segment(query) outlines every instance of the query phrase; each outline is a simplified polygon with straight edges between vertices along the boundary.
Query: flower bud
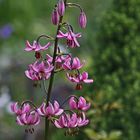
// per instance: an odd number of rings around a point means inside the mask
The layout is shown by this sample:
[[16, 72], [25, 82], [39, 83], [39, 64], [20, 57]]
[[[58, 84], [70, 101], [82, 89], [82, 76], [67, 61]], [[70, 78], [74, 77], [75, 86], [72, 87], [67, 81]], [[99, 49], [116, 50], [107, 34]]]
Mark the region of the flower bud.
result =
[[63, 0], [59, 0], [58, 5], [58, 12], [60, 16], [63, 16], [65, 12], [65, 4]]
[[87, 19], [85, 13], [83, 11], [80, 13], [79, 20], [79, 24], [81, 28], [85, 28], [87, 23]]
[[59, 15], [57, 9], [54, 9], [52, 13], [52, 16], [51, 20], [52, 18], [52, 22], [55, 26], [56, 25], [59, 23]]

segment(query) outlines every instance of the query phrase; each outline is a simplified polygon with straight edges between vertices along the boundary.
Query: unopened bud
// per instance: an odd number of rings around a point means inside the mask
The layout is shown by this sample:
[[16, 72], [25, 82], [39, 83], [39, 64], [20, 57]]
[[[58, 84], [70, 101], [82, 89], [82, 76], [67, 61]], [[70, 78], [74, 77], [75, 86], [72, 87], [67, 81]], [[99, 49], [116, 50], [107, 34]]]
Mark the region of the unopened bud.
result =
[[63, 16], [65, 12], [65, 4], [63, 0], [59, 0], [58, 5], [58, 12], [60, 16]]
[[83, 11], [80, 13], [79, 20], [79, 24], [81, 28], [85, 28], [87, 23], [87, 20], [86, 15]]
[[56, 25], [59, 23], [59, 15], [57, 9], [54, 9], [52, 13], [52, 22], [55, 26]]

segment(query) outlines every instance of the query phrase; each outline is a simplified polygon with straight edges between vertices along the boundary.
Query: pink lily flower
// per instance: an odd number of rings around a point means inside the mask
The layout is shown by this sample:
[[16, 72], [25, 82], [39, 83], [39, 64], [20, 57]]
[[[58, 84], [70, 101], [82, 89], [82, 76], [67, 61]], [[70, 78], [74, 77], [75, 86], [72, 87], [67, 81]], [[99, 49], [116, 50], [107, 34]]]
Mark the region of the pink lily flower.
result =
[[29, 67], [29, 69], [25, 71], [25, 75], [30, 79], [33, 80], [37, 80], [48, 79], [50, 77], [51, 73], [51, 71], [52, 71], [54, 67], [53, 68], [52, 63], [51, 65], [48, 61], [44, 62], [42, 61], [40, 64], [37, 60], [34, 64], [30, 64]]
[[59, 38], [66, 38], [67, 40], [67, 45], [71, 48], [79, 47], [80, 45], [77, 40], [77, 38], [81, 37], [81, 34], [79, 33], [76, 34], [70, 30], [71, 31], [66, 32], [68, 33], [64, 33], [61, 31], [58, 32], [60, 33], [56, 36]]
[[[57, 56], [55, 60], [56, 66], [57, 68], [61, 68], [62, 66], [65, 62], [66, 61], [70, 58], [70, 55], [65, 55], [67, 56], [60, 55], [62, 56]], [[47, 54], [46, 57], [47, 61], [51, 63], [52, 63], [53, 59], [50, 55]]]
[[54, 121], [54, 125], [58, 128], [72, 128], [81, 127], [86, 125], [90, 122], [89, 121], [87, 118], [86, 120], [85, 113], [82, 113], [82, 117], [77, 116], [77, 114], [75, 113], [71, 114], [73, 115], [67, 114], [61, 115], [59, 119]]
[[77, 114], [75, 113], [74, 112], [71, 116], [68, 114], [61, 115], [59, 119], [54, 121], [54, 125], [58, 128], [73, 128], [77, 127]]
[[67, 78], [72, 82], [77, 83], [76, 88], [76, 90], [81, 90], [82, 88], [82, 84], [85, 83], [93, 83], [93, 79], [88, 79], [88, 73], [86, 72], [81, 73], [83, 74], [76, 74], [72, 75], [68, 73], [67, 74]]
[[81, 96], [82, 97], [79, 97], [78, 101], [75, 101], [75, 97], [71, 97], [69, 101], [70, 110], [71, 109], [76, 109], [84, 111], [86, 111], [90, 108], [91, 104], [86, 102], [85, 98]]
[[35, 40], [32, 45], [28, 42], [30, 41], [26, 41], [26, 48], [23, 50], [28, 51], [33, 51], [37, 52], [41, 51], [46, 50], [51, 46], [51, 44], [49, 41], [45, 46], [41, 46], [39, 43], [38, 44]]
[[[56, 62], [60, 63], [64, 63], [69, 57], [70, 59], [70, 55], [65, 55], [67, 56], [59, 55], [61, 56], [57, 56], [55, 62], [58, 63]], [[52, 63], [53, 59], [53, 57], [47, 54], [46, 53], [46, 58], [48, 62]]]
[[19, 108], [18, 103], [17, 101], [16, 103], [12, 103], [11, 106], [11, 111], [17, 115], [22, 115], [22, 114], [30, 112], [31, 108], [29, 104], [24, 104], [22, 108]]
[[56, 101], [55, 100], [53, 106], [52, 103], [49, 102], [49, 104], [46, 108], [46, 103], [43, 103], [38, 109], [38, 113], [42, 116], [52, 117], [53, 116], [58, 116], [62, 114], [64, 110], [60, 108], [60, 106], [58, 102]]
[[20, 116], [17, 116], [16, 120], [17, 124], [22, 126], [25, 125], [38, 125], [40, 121], [40, 117], [38, 113], [35, 111], [33, 111], [29, 113], [25, 113]]
[[62, 64], [63, 69], [68, 70], [77, 70], [83, 67], [84, 64], [81, 63], [78, 57], [76, 57], [72, 59], [72, 58], [67, 59], [63, 65]]
[[72, 82], [79, 83], [77, 84], [82, 83], [93, 83], [93, 79], [88, 79], [88, 73], [86, 72], [81, 73], [83, 74], [76, 75], [72, 75], [68, 73], [67, 74], [68, 79]]

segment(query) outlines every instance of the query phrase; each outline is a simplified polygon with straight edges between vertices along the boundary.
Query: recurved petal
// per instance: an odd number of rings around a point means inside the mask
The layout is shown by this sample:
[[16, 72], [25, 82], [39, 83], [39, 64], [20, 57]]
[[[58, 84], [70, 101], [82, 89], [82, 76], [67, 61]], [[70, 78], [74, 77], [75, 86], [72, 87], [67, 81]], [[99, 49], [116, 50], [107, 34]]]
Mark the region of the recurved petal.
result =
[[24, 104], [23, 108], [22, 109], [22, 113], [26, 113], [30, 111], [31, 108], [29, 104]]
[[83, 80], [84, 82], [85, 83], [93, 83], [93, 79], [87, 79]]
[[91, 104], [89, 103], [84, 107], [81, 109], [84, 111], [86, 111], [90, 108]]
[[11, 111], [15, 113], [18, 111], [18, 106], [17, 108], [18, 102], [14, 102], [16, 103], [12, 103], [11, 106]]
[[44, 116], [46, 113], [45, 108], [46, 104], [44, 102], [37, 110], [37, 113], [38, 111], [39, 115]]
[[61, 31], [58, 32], [60, 33], [56, 36], [59, 38], [63, 38], [67, 37], [68, 33], [64, 33]]
[[71, 109], [77, 109], [77, 104], [75, 100], [74, 101], [74, 97], [71, 97], [69, 101], [70, 110]]
[[65, 111], [63, 109], [59, 109], [55, 114], [56, 116], [60, 115]]
[[21, 116], [17, 116], [16, 120], [17, 124], [22, 126], [25, 125], [21, 119]]
[[59, 121], [55, 120], [54, 123], [54, 125], [58, 128], [63, 128], [60, 123]]

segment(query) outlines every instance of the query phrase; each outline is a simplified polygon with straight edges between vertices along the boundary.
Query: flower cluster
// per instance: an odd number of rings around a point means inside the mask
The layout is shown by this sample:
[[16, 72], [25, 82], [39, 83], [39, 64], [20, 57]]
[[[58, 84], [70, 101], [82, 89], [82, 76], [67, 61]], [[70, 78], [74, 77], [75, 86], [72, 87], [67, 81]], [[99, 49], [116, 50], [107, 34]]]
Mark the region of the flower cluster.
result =
[[[68, 3], [67, 0], [58, 0], [58, 2], [53, 10], [51, 19], [53, 24], [57, 26], [57, 29], [55, 37], [52, 37], [48, 35], [42, 35], [32, 42], [26, 41], [26, 46], [24, 50], [28, 52], [33, 52], [35, 55], [35, 62], [29, 64], [28, 68], [25, 72], [26, 77], [33, 81], [37, 83], [41, 83], [42, 82], [41, 86], [43, 86], [46, 96], [43, 100], [43, 102], [38, 108], [34, 103], [30, 101], [25, 101], [20, 105], [17, 103], [13, 103], [11, 106], [11, 110], [16, 114], [16, 120], [17, 124], [22, 125], [31, 126], [39, 124], [42, 116], [46, 118], [45, 120], [52, 122], [56, 128], [66, 128], [66, 134], [72, 135], [77, 134], [79, 127], [86, 126], [89, 122], [86, 116], [86, 111], [91, 107], [90, 103], [87, 103], [86, 99], [83, 97], [70, 96], [70, 98], [66, 99], [64, 102], [68, 101], [69, 107], [68, 109], [65, 109], [56, 101], [53, 103], [50, 102], [50, 99], [53, 82], [54, 76], [57, 73], [61, 71], [65, 72], [66, 78], [71, 82], [76, 84], [76, 90], [81, 90], [84, 84], [88, 84], [93, 83], [93, 79], [89, 79], [88, 72], [82, 70], [85, 64], [85, 61], [81, 61], [78, 57], [74, 57], [71, 53], [63, 52], [60, 47], [59, 40], [63, 40], [67, 42], [65, 42], [64, 46], [72, 50], [80, 47], [80, 43], [79, 43], [78, 39], [82, 37], [81, 33], [75, 33], [73, 27], [68, 23], [63, 21], [63, 17], [65, 13], [67, 8], [71, 7], [75, 7], [80, 9], [80, 13], [78, 19], [79, 26], [82, 28], [86, 28], [87, 20], [86, 15], [80, 5], [73, 3]], [[46, 38], [48, 42], [44, 45], [41, 45], [40, 38]], [[47, 91], [46, 84], [46, 80], [50, 80]], [[53, 54], [50, 54], [49, 48], [54, 49]], [[35, 130], [31, 129], [26, 129], [26, 132], [32, 132]]]
[[[51, 122], [58, 128], [68, 128], [72, 130], [76, 130], [74, 129], [77, 128], [87, 125], [89, 122], [85, 115], [85, 111], [87, 111], [90, 107], [90, 103], [86, 103], [86, 101], [84, 97], [80, 97], [79, 100], [76, 96], [72, 96], [69, 100], [69, 109], [67, 109], [67, 110], [62, 108], [57, 101], [54, 101], [53, 105], [50, 101], [48, 105], [44, 102], [43, 102], [41, 106], [37, 108], [35, 105], [33, 109], [30, 105], [31, 101], [28, 103], [26, 103], [27, 101], [26, 102], [19, 106], [17, 102], [11, 104], [11, 109], [13, 113], [17, 116], [16, 119], [17, 124], [22, 126], [24, 125], [29, 126], [38, 125], [40, 122], [41, 117], [49, 118], [47, 119], [52, 121]], [[67, 113], [68, 110], [70, 113]], [[31, 131], [32, 132], [30, 128], [29, 130]], [[27, 129], [26, 130], [27, 132]]]

